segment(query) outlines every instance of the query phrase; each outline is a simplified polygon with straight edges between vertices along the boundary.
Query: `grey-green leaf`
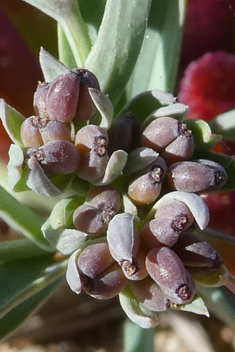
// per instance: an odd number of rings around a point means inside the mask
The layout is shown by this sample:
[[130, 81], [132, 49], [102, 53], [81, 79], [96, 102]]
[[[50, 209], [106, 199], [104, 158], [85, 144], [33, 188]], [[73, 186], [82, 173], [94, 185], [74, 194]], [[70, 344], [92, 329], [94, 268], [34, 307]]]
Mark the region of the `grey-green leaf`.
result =
[[25, 118], [22, 114], [12, 107], [5, 102], [4, 99], [0, 99], [0, 117], [2, 121], [3, 125], [9, 136], [15, 144], [17, 144], [22, 147], [24, 147], [23, 143], [21, 139], [20, 131], [21, 125], [25, 119]]
[[214, 133], [216, 133], [221, 134], [224, 139], [226, 140], [235, 141], [235, 109], [229, 111], [219, 115], [210, 121], [209, 124]]
[[140, 51], [146, 28], [151, 2], [151, 0], [133, 0], [129, 1], [123, 0], [115, 1], [111, 0], [107, 0], [103, 19], [99, 31], [97, 39], [85, 63], [85, 67], [91, 71], [97, 76], [101, 86], [102, 91], [109, 94], [109, 97], [113, 104], [117, 103], [126, 85], [133, 70]]
[[42, 71], [46, 82], [50, 82], [54, 80], [57, 76], [65, 72], [67, 69], [62, 63], [55, 58], [48, 52], [42, 48], [41, 48], [39, 56], [39, 60]]
[[38, 306], [42, 304], [47, 297], [52, 293], [61, 281], [62, 280], [57, 280], [52, 283], [42, 290], [33, 296], [17, 306], [13, 309], [0, 320], [0, 340], [2, 340], [9, 336], [9, 334], [22, 324], [35, 310]]
[[165, 91], [173, 91], [175, 84], [181, 46], [183, 27], [186, 5], [186, 0], [160, 0], [153, 0], [151, 8], [148, 26], [139, 58], [126, 90], [126, 98], [129, 99], [141, 92], [152, 89], [159, 89]]

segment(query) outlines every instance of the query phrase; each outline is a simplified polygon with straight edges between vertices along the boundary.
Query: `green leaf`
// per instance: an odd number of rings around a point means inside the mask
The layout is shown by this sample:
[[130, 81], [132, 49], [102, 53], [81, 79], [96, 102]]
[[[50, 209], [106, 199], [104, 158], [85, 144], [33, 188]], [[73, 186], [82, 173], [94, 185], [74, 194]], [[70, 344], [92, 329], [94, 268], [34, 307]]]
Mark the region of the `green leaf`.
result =
[[229, 111], [219, 115], [210, 121], [209, 124], [214, 133], [217, 133], [222, 135], [223, 139], [233, 141], [235, 141], [235, 109]]
[[53, 259], [53, 257], [47, 255], [39, 258], [31, 258], [8, 262], [0, 265], [1, 288], [0, 297], [0, 319], [7, 314], [13, 309], [23, 302], [42, 290], [47, 286], [56, 280], [62, 277], [66, 270], [67, 266], [67, 260], [57, 263]]
[[98, 0], [100, 1], [94, 0], [78, 0], [79, 5], [82, 16], [86, 24], [88, 31], [90, 37], [92, 42], [92, 45], [94, 45], [97, 35], [102, 19], [105, 8], [106, 2], [106, 0]]
[[109, 184], [115, 180], [118, 176], [120, 176], [125, 166], [127, 161], [128, 155], [125, 151], [121, 150], [117, 150], [112, 153], [112, 154], [109, 159], [108, 163], [106, 167], [105, 173], [101, 180], [93, 181], [92, 183], [93, 185], [100, 186], [104, 186]]
[[54, 80], [57, 76], [65, 72], [67, 68], [59, 61], [55, 58], [48, 52], [42, 48], [40, 49], [39, 58], [40, 64], [43, 74], [44, 78], [46, 82], [50, 82]]
[[7, 179], [7, 183], [11, 190], [18, 192], [25, 191], [29, 189], [26, 185], [25, 175], [24, 162], [24, 154], [22, 150], [19, 146], [15, 144], [11, 144], [9, 151], [9, 161], [7, 166], [8, 172]]
[[41, 229], [43, 223], [43, 219], [36, 214], [28, 208], [23, 204], [19, 202], [5, 190], [0, 185], [0, 217], [14, 229], [25, 236], [30, 240], [40, 247], [48, 251], [52, 250], [51, 249], [48, 243], [44, 238]]
[[154, 339], [155, 333], [156, 333], [154, 329], [143, 329], [129, 320], [126, 320], [124, 324], [124, 351], [127, 352], [142, 352], [144, 351], [149, 352], [153, 352], [155, 351], [154, 344]]
[[129, 318], [131, 320], [135, 323], [141, 327], [145, 329], [152, 328], [158, 325], [158, 320], [156, 314], [152, 311], [148, 309], [136, 299], [136, 298], [128, 287], [126, 287], [119, 295], [119, 297], [120, 303], [123, 309]]
[[13, 240], [0, 242], [0, 264], [5, 263], [9, 261], [13, 261], [21, 259], [34, 258], [34, 257], [43, 256], [47, 253], [45, 250], [39, 247], [32, 242], [27, 239], [16, 239], [18, 240]]
[[22, 114], [12, 107], [5, 102], [4, 99], [0, 99], [0, 117], [2, 121], [4, 127], [12, 141], [22, 147], [24, 147], [23, 143], [21, 139], [20, 131], [21, 125], [25, 119], [25, 118]]
[[101, 121], [98, 125], [102, 128], [109, 129], [112, 123], [114, 111], [113, 106], [107, 95], [105, 95], [101, 92], [93, 88], [88, 88], [89, 93], [97, 109], [101, 116]]
[[235, 327], [235, 306], [234, 295], [229, 292], [226, 288], [208, 288], [198, 285], [197, 290], [202, 297], [210, 311], [214, 314], [220, 319], [233, 328]]
[[214, 146], [215, 146], [218, 141], [222, 139], [220, 135], [213, 134], [210, 127], [208, 123], [202, 120], [184, 120], [184, 123], [186, 123], [187, 127], [192, 131], [194, 139], [195, 151], [197, 152], [201, 150], [206, 150], [210, 149]]
[[84, 63], [91, 48], [91, 43], [86, 26], [82, 18], [78, 4], [77, 0], [23, 0], [26, 2], [36, 7], [59, 22], [62, 27], [72, 51], [77, 65], [77, 67], [82, 67]]
[[98, 35], [97, 39], [85, 63], [85, 67], [93, 72], [97, 77], [101, 86], [102, 91], [109, 94], [109, 97], [113, 104], [117, 103], [128, 81], [139, 54], [144, 36], [151, 0], [133, 0], [129, 1], [123, 0], [115, 1], [111, 0], [107, 0], [105, 11]]
[[12, 332], [24, 322], [45, 300], [56, 288], [60, 284], [61, 280], [57, 280], [52, 283], [42, 290], [33, 296], [22, 303], [18, 305], [7, 314], [0, 320], [0, 340], [4, 339]]
[[181, 47], [182, 36], [185, 13], [186, 5], [186, 0], [153, 0], [150, 12], [149, 21], [143, 44], [135, 69], [127, 86], [126, 93], [126, 99], [128, 100], [140, 92], [155, 89], [159, 89], [165, 91], [173, 91], [175, 85]]
[[170, 105], [175, 103], [175, 99], [173, 95], [169, 93], [154, 89], [155, 90], [145, 91], [137, 95], [128, 101], [121, 110], [118, 114], [119, 116], [125, 113], [130, 112], [135, 116], [142, 122], [146, 119], [146, 117], [152, 113], [155, 110], [162, 107]]
[[201, 315], [205, 315], [205, 316], [209, 317], [209, 313], [207, 308], [202, 298], [197, 296], [195, 296], [193, 300], [189, 303], [184, 305], [179, 305], [177, 306], [177, 310], [180, 310], [190, 312]]

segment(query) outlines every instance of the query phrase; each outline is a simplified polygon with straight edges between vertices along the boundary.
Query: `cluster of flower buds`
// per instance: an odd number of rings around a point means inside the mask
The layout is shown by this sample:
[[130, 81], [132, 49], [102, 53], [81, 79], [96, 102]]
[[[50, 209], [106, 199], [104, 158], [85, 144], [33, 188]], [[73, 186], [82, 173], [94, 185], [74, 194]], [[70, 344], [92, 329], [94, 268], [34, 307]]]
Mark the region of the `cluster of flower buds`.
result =
[[[131, 319], [144, 327], [154, 326], [153, 312], [190, 306], [189, 310], [194, 311], [192, 302], [196, 299], [196, 283], [214, 286], [223, 284], [227, 273], [219, 255], [211, 246], [193, 232], [205, 229], [209, 221], [209, 211], [199, 192], [220, 190], [227, 181], [225, 169], [215, 161], [193, 158], [196, 146], [193, 133], [187, 126], [187, 121], [181, 122], [188, 109], [184, 104], [177, 103], [165, 93], [158, 92], [159, 96], [159, 107], [143, 121], [127, 110], [112, 122], [113, 109], [107, 96], [101, 93], [97, 79], [91, 72], [83, 69], [67, 70], [50, 83], [40, 83], [34, 96], [35, 115], [24, 120], [20, 128], [20, 135], [23, 146], [23, 161], [30, 172], [26, 173], [27, 186], [37, 192], [53, 196], [61, 180], [58, 175], [72, 175], [70, 182], [72, 197], [62, 199], [55, 207], [42, 228], [44, 235], [54, 248], [66, 255], [70, 255], [66, 277], [72, 290], [79, 294], [83, 288], [90, 296], [100, 299], [108, 299], [119, 294], [121, 305]], [[16, 185], [23, 173], [19, 176], [19, 170], [22, 165], [16, 164], [14, 155], [10, 161], [9, 172], [14, 169], [13, 176], [18, 175]], [[13, 148], [10, 155], [16, 152], [21, 156], [18, 149]]]

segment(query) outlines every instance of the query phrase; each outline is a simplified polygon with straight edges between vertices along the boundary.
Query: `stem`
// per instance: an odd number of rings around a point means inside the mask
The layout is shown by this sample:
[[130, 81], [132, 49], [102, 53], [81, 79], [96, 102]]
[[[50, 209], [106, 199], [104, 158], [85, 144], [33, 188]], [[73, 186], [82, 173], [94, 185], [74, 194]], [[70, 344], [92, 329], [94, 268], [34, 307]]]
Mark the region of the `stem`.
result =
[[2, 187], [0, 185], [0, 217], [8, 224], [14, 229], [18, 232], [22, 234], [32, 241], [38, 246], [43, 249], [47, 251], [51, 251], [52, 250], [49, 244], [43, 236], [41, 229], [41, 227], [44, 222], [42, 218], [28, 208], [23, 204], [19, 202]]
[[66, 260], [61, 263], [60, 264], [55, 266], [53, 270], [52, 270], [44, 277], [42, 277], [32, 282], [31, 285], [26, 288], [26, 289], [11, 300], [0, 309], [0, 319], [8, 313], [17, 306], [31, 297], [59, 278], [63, 275], [67, 267], [68, 260]]
[[59, 21], [63, 29], [69, 43], [75, 59], [78, 68], [79, 67], [84, 66], [84, 63], [91, 49], [91, 41], [87, 29], [80, 12], [77, 0], [72, 5], [67, 14]]
[[235, 276], [229, 273], [228, 282], [227, 281], [226, 286], [234, 295], [235, 293]]

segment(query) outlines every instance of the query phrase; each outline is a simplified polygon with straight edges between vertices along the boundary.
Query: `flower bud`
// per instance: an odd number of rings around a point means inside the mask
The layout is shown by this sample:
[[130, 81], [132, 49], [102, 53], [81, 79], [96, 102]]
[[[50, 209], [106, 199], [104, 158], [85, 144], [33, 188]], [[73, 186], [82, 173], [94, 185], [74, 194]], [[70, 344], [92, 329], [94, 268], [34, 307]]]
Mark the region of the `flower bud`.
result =
[[148, 276], [148, 273], [145, 265], [145, 261], [147, 253], [146, 249], [144, 248], [140, 248], [138, 252], [133, 259], [132, 263], [131, 261], [125, 260], [121, 263], [122, 270], [125, 276], [130, 280], [138, 281], [143, 279]]
[[200, 267], [220, 268], [222, 264], [222, 260], [220, 256], [217, 252], [208, 242], [201, 238], [191, 233], [182, 233], [176, 243], [172, 248], [180, 258], [185, 266]]
[[81, 155], [79, 168], [77, 172], [78, 176], [83, 179], [91, 182], [100, 179], [104, 174], [108, 161], [107, 149], [108, 141], [108, 136], [106, 131], [98, 126], [94, 125], [87, 125], [78, 131], [75, 138], [75, 144], [77, 148]]
[[167, 164], [171, 164], [174, 162], [190, 159], [193, 153], [194, 149], [194, 145], [192, 133], [185, 124], [173, 118], [169, 117], [160, 117], [151, 122], [146, 128], [143, 132], [141, 138], [141, 145], [144, 146], [149, 147], [160, 153], [161, 156], [163, 157]]
[[129, 113], [116, 118], [112, 124], [108, 132], [109, 138], [108, 152], [110, 156], [114, 151], [121, 149], [129, 153], [132, 150], [136, 147], [139, 141], [140, 133], [140, 125], [139, 121], [136, 117]]
[[64, 140], [71, 141], [70, 130], [67, 126], [60, 122], [53, 120], [49, 120], [46, 118], [42, 118], [39, 116], [32, 116], [24, 120], [21, 126], [21, 138], [25, 147], [38, 147], [49, 142], [56, 140]]
[[46, 104], [48, 115], [50, 119], [59, 121], [63, 123], [68, 123], [73, 120], [76, 112], [79, 94], [80, 83], [81, 79], [79, 75], [75, 71], [69, 70], [62, 74], [57, 77], [50, 85], [47, 96], [47, 102]]
[[77, 170], [79, 162], [79, 153], [76, 148], [71, 142], [67, 141], [63, 141], [57, 140], [59, 141], [53, 141], [46, 144], [36, 149], [32, 148], [28, 149], [27, 154], [30, 158], [34, 157], [43, 165], [47, 166], [49, 170], [58, 173], [65, 174], [69, 174], [74, 172]]
[[90, 193], [88, 199], [93, 194], [99, 193], [91, 199], [91, 201], [78, 207], [75, 211], [73, 215], [73, 220], [75, 228], [90, 235], [99, 235], [103, 233], [106, 229], [110, 221], [119, 209], [121, 204], [121, 200], [119, 195], [117, 191], [113, 188], [109, 187], [94, 187]]
[[155, 201], [159, 195], [161, 191], [162, 186], [162, 182], [164, 178], [167, 167], [163, 159], [159, 157], [146, 168], [140, 172], [145, 174], [141, 175], [132, 182], [130, 184], [128, 188], [128, 194], [132, 201], [136, 204], [144, 205], [149, 204]]
[[42, 83], [40, 82], [37, 87], [36, 91], [34, 94], [34, 100], [33, 102], [35, 113], [38, 117], [39, 115], [41, 119], [45, 119], [47, 120], [49, 118], [47, 108], [47, 97], [50, 85], [49, 83], [45, 82]]
[[223, 167], [219, 164], [215, 162], [208, 160], [203, 160], [202, 159], [195, 161], [188, 161], [176, 163], [171, 166], [168, 171], [167, 178], [168, 176], [168, 183], [171, 188], [179, 191], [190, 192], [194, 192], [212, 191], [220, 189], [224, 185], [227, 180], [227, 175]]
[[95, 75], [91, 72], [85, 69], [73, 69], [72, 71], [76, 73], [80, 78], [80, 84], [79, 95], [76, 113], [74, 119], [72, 120], [76, 123], [89, 120], [92, 116], [93, 117], [96, 111], [96, 108], [91, 98], [89, 93], [88, 88], [96, 88], [94, 89], [100, 90], [99, 82], [98, 81]]
[[140, 302], [146, 307], [151, 310], [156, 311], [164, 311], [171, 307], [171, 302], [166, 296], [157, 284], [156, 284], [149, 276], [144, 279], [140, 281], [130, 281], [130, 286], [133, 293], [139, 301]]
[[87, 246], [78, 258], [77, 263], [78, 270], [80, 274], [81, 281], [83, 289], [91, 296], [100, 299], [107, 299], [115, 296], [127, 285], [127, 280], [124, 276], [119, 265], [115, 262], [113, 258], [110, 254], [109, 249], [107, 243], [98, 243]]
[[152, 278], [160, 287], [166, 296], [173, 302], [177, 304], [185, 304], [190, 302], [193, 298], [196, 291], [195, 283], [190, 275], [185, 268], [179, 257], [178, 257], [174, 251], [167, 247], [163, 247], [159, 248], [155, 248], [149, 251], [146, 260], [146, 267], [149, 274]]

